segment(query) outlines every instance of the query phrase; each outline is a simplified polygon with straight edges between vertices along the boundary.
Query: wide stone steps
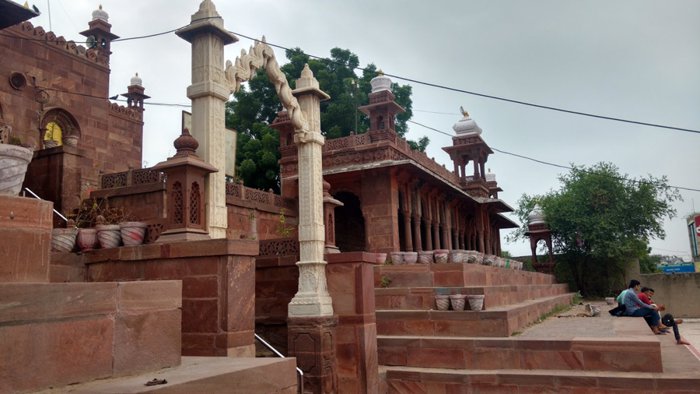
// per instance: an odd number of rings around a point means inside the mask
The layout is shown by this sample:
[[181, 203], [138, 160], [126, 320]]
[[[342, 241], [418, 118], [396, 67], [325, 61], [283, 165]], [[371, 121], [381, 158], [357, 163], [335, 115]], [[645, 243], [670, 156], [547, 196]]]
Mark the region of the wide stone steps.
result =
[[452, 264], [423, 264], [401, 265], [384, 265], [375, 267], [375, 287], [380, 289], [382, 281], [390, 282], [387, 287], [391, 288], [396, 287], [447, 287], [521, 285], [552, 285], [556, 283], [552, 275], [476, 264]]
[[603, 338], [588, 338], [550, 339], [538, 338], [534, 339], [513, 337], [504, 338], [449, 337], [398, 336], [379, 336], [378, 337], [378, 360], [381, 365], [391, 366], [478, 370], [518, 369], [531, 370], [625, 371], [632, 372], [663, 372], [660, 344], [656, 338], [639, 336], [626, 341], [615, 341]]
[[507, 337], [536, 321], [543, 315], [558, 307], [570, 304], [574, 293], [567, 293], [558, 295], [529, 300], [516, 304], [501, 306], [481, 311], [448, 311], [426, 310], [376, 310], [377, 334], [382, 335], [458, 336], [487, 337]]
[[419, 287], [405, 288], [391, 287], [375, 289], [375, 305], [377, 309], [427, 310], [436, 309], [435, 295], [442, 294], [485, 295], [484, 308], [489, 309], [496, 307], [514, 304], [527, 300], [548, 297], [567, 293], [568, 289], [566, 284], [544, 284], [540, 285], [519, 286], [513, 285], [487, 286], [450, 287]]
[[461, 393], [556, 393], [560, 394], [627, 393], [646, 393], [683, 394], [698, 393], [700, 389], [700, 375], [696, 374], [645, 373], [639, 372], [583, 371], [498, 369], [490, 370], [459, 370], [438, 368], [390, 367], [381, 367], [380, 374], [384, 385], [380, 391], [395, 394]]

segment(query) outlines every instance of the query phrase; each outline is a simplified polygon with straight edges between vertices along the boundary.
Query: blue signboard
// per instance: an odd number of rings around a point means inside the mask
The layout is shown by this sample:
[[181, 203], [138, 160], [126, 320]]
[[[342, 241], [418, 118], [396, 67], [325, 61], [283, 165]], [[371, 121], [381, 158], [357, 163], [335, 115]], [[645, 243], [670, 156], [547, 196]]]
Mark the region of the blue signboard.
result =
[[663, 273], [694, 273], [695, 271], [695, 267], [693, 263], [685, 263], [683, 264], [679, 264], [663, 266], [661, 268]]

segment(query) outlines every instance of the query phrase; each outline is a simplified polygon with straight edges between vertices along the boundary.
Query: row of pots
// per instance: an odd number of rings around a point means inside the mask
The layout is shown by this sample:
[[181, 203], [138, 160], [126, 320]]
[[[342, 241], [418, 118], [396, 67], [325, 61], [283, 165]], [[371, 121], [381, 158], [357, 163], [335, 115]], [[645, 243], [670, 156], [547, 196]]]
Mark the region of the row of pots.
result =
[[[522, 262], [492, 255], [486, 255], [477, 251], [465, 250], [456, 250], [438, 249], [433, 251], [405, 252], [391, 252], [390, 257], [392, 264], [396, 265], [407, 264], [429, 264], [460, 263], [481, 264], [504, 268], [510, 268], [518, 270], [522, 270], [523, 266]], [[386, 253], [377, 253], [377, 263], [384, 263], [386, 258]]]
[[452, 295], [436, 295], [435, 297], [437, 309], [440, 311], [447, 311], [450, 306], [453, 311], [461, 311], [465, 310], [465, 298], [469, 304], [469, 310], [475, 311], [479, 311], [483, 309], [485, 295], [470, 295], [454, 294]]
[[122, 244], [125, 246], [135, 246], [143, 243], [147, 226], [144, 222], [124, 222], [117, 225], [98, 225], [94, 228], [57, 228], [52, 230], [52, 251], [61, 252], [69, 252], [73, 251], [76, 245], [80, 251], [84, 251], [99, 248], [111, 248], [118, 247]]

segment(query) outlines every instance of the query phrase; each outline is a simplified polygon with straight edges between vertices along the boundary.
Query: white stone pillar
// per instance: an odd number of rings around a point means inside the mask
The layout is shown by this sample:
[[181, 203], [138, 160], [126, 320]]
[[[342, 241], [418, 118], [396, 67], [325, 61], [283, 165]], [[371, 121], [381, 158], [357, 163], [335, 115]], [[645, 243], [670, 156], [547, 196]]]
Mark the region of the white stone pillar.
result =
[[319, 89], [319, 84], [307, 64], [296, 84], [296, 88], [293, 92], [308, 123], [308, 130], [297, 130], [295, 134], [295, 142], [298, 146], [299, 218], [299, 226], [300, 260], [297, 264], [299, 271], [299, 285], [297, 293], [289, 304], [288, 317], [333, 316], [332, 301], [327, 289], [324, 254], [325, 235], [323, 209], [322, 147], [325, 142], [320, 129], [320, 101], [330, 97]]
[[226, 141], [225, 134], [225, 104], [230, 94], [230, 89], [224, 75], [224, 62], [223, 51], [224, 45], [236, 42], [237, 38], [224, 28], [223, 21], [211, 0], [204, 0], [196, 13], [192, 15], [190, 24], [176, 31], [177, 35], [192, 44], [192, 83], [187, 89], [187, 95], [192, 101], [192, 128], [190, 132], [200, 143], [198, 154], [203, 160], [219, 170], [209, 175], [206, 182], [206, 219], [208, 231], [211, 238], [226, 238], [227, 214], [225, 190]]

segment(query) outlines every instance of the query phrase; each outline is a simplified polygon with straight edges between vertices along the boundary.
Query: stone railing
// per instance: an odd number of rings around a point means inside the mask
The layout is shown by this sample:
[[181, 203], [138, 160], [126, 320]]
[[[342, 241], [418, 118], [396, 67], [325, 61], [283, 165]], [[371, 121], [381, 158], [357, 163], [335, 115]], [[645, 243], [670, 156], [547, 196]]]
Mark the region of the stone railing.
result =
[[[390, 145], [399, 152], [399, 155], [388, 155], [387, 159], [398, 160], [402, 158], [413, 160], [422, 166], [457, 186], [460, 184], [458, 177], [454, 173], [427, 156], [424, 152], [415, 151], [411, 149], [406, 140], [397, 136], [394, 132], [388, 131], [379, 131], [326, 140], [323, 150], [324, 155], [332, 157], [335, 151], [356, 147], [367, 146], [382, 141], [388, 141]], [[371, 161], [382, 156], [374, 155], [367, 156]], [[331, 165], [334, 160], [330, 159]]]
[[265, 191], [244, 186], [238, 183], [226, 183], [226, 195], [243, 200], [266, 204], [282, 208], [292, 208], [292, 206], [284, 201], [281, 196], [271, 191]]
[[106, 189], [131, 186], [149, 184], [165, 183], [166, 177], [164, 173], [147, 168], [145, 169], [134, 169], [122, 172], [102, 175], [100, 181], [100, 185], [101, 189]]
[[277, 238], [279, 239], [259, 240], [259, 257], [276, 256], [295, 256], [299, 255], [299, 241], [295, 238]]

